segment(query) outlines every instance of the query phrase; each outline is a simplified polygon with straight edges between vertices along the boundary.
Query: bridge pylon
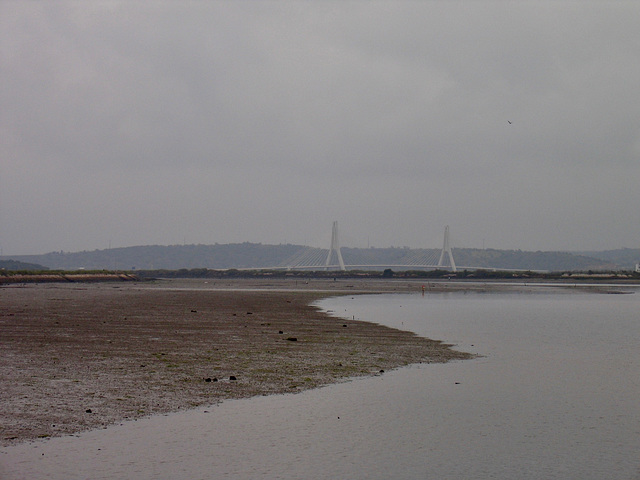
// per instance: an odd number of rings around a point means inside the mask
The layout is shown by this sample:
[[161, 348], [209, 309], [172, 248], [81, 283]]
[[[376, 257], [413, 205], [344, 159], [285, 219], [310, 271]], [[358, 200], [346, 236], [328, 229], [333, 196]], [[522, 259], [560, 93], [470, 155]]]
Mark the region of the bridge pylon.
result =
[[448, 224], [445, 228], [443, 246], [437, 267], [441, 267], [444, 263], [445, 254], [447, 252], [452, 272], [456, 272], [457, 271], [450, 244], [449, 237], [449, 227]]
[[330, 262], [332, 257], [332, 253], [336, 252], [335, 253], [339, 264], [340, 271], [345, 271], [346, 269], [341, 253], [338, 238], [338, 221], [333, 221], [331, 244], [329, 250], [325, 263], [325, 270], [328, 270], [330, 266]]

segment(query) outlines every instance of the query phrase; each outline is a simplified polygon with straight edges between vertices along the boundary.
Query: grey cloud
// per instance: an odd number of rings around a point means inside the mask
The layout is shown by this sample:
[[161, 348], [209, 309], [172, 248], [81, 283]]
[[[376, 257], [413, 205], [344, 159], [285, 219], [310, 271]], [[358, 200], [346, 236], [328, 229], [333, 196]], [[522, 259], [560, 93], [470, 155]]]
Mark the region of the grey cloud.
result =
[[359, 244], [428, 246], [448, 223], [459, 246], [479, 246], [483, 241], [495, 248], [570, 249], [636, 247], [640, 236], [637, 213], [640, 146], [640, 114], [637, 87], [640, 82], [640, 8], [635, 3], [479, 2], [238, 2], [148, 3], [4, 2], [0, 6], [2, 45], [0, 207], [0, 244], [6, 253], [103, 248], [108, 237], [116, 244], [243, 241], [320, 243], [335, 219]]

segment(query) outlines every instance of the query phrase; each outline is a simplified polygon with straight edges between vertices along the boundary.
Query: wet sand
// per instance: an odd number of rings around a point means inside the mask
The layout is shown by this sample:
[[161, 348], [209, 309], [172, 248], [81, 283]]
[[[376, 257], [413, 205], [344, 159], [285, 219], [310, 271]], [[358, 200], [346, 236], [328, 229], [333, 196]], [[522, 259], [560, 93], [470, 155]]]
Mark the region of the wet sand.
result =
[[441, 362], [472, 357], [440, 342], [371, 323], [330, 317], [309, 304], [327, 296], [382, 292], [421, 292], [421, 282], [296, 279], [265, 280], [239, 279], [80, 284], [55, 284], [11, 285], [0, 287], [0, 442], [5, 446], [33, 439], [72, 434], [136, 418], [213, 404], [222, 400], [300, 391], [358, 376], [381, 374], [385, 370], [419, 362]]

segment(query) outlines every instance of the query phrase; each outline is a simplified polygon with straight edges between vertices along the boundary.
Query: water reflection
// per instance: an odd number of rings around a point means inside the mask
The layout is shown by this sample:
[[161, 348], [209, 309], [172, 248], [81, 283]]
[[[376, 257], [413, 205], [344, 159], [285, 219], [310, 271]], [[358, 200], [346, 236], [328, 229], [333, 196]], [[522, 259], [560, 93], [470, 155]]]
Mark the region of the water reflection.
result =
[[343, 297], [322, 302], [323, 307], [346, 316], [376, 321], [456, 344], [458, 348], [484, 355], [476, 360], [445, 364], [418, 365], [305, 393], [226, 402], [219, 406], [126, 424], [100, 431], [2, 450], [1, 478], [314, 478], [445, 479], [476, 478], [529, 479], [550, 478], [637, 478], [640, 446], [638, 352], [640, 295], [546, 295], [417, 294]]

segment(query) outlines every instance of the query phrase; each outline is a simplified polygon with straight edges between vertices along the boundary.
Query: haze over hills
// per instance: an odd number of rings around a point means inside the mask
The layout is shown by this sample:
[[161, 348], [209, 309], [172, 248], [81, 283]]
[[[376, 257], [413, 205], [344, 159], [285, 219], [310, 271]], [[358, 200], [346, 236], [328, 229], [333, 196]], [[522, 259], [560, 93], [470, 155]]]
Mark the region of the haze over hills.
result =
[[580, 255], [596, 258], [607, 261], [620, 266], [624, 269], [630, 269], [634, 268], [634, 265], [640, 263], [640, 249], [623, 248], [621, 249], [598, 251], [587, 251], [579, 252]]
[[[55, 252], [39, 255], [23, 255], [0, 258], [0, 262], [14, 261], [40, 265], [50, 269], [71, 270], [81, 269], [94, 270], [142, 270], [165, 269], [171, 270], [199, 268], [215, 269], [266, 268], [287, 266], [289, 261], [309, 247], [289, 244], [271, 245], [244, 242], [239, 244], [148, 246], [138, 246], [69, 253], [65, 252]], [[515, 250], [453, 248], [455, 263], [459, 266], [505, 269], [563, 271], [632, 270], [640, 260], [640, 249], [626, 249], [597, 252], [531, 252]], [[423, 255], [438, 258], [440, 249], [384, 248], [354, 248], [342, 247], [341, 252], [346, 264], [358, 264], [397, 265], [409, 263], [408, 259]], [[12, 269], [16, 267], [0, 263], [0, 268]], [[320, 256], [323, 250], [317, 249]]]
[[9, 259], [3, 259], [0, 256], [0, 270], [15, 271], [43, 270], [47, 269], [49, 268], [39, 264], [30, 263]]

